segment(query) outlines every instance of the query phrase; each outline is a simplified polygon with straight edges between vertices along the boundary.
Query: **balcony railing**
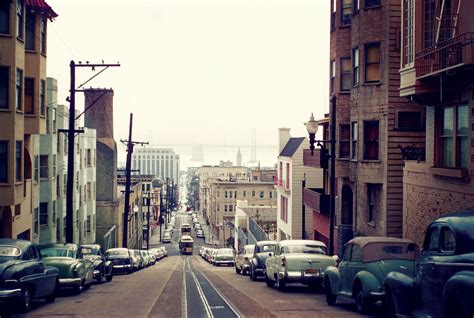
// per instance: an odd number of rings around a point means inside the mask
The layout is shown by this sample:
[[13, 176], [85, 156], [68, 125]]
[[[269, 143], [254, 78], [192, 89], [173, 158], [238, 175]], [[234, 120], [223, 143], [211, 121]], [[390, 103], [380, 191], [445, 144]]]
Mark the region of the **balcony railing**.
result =
[[474, 40], [474, 32], [469, 32], [447, 40], [442, 42], [435, 46], [423, 50], [416, 53], [415, 60], [416, 73], [417, 79], [435, 75], [439, 73], [460, 67], [466, 65], [470, 65], [474, 64], [474, 52], [473, 48]]
[[329, 194], [324, 194], [323, 189], [317, 188], [305, 188], [303, 194], [304, 204], [314, 210], [320, 213], [329, 213]]
[[287, 191], [290, 191], [289, 184], [286, 180], [276, 177], [274, 177], [274, 185], [278, 187], [280, 187]]
[[316, 168], [320, 168], [320, 150], [318, 149], [315, 150], [313, 156], [311, 156], [311, 151], [308, 149], [304, 149], [303, 152], [303, 164], [306, 166], [308, 166]]

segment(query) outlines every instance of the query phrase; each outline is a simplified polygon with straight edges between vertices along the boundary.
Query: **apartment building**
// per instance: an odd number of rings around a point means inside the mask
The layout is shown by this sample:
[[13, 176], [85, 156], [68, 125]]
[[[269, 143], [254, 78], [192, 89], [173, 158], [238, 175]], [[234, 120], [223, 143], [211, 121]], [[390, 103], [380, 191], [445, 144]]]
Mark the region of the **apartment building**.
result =
[[309, 149], [309, 142], [305, 137], [295, 138], [291, 137], [289, 128], [279, 128], [279, 135], [278, 174], [274, 181], [274, 186], [277, 191], [277, 240], [292, 239], [311, 238], [313, 230], [313, 218], [312, 213], [305, 213], [304, 218], [304, 230], [303, 226], [303, 180], [306, 180], [306, 187], [313, 188], [322, 188], [323, 180], [323, 173], [322, 169], [316, 169], [304, 165], [303, 156], [304, 149]]
[[401, 2], [385, 0], [333, 0], [331, 6], [330, 63], [330, 97], [335, 96], [337, 109], [336, 114], [336, 176], [337, 180], [336, 239], [340, 247], [354, 235], [389, 236], [402, 237], [403, 207], [403, 162], [401, 148], [423, 142], [425, 127], [423, 119], [425, 115], [423, 106], [399, 95], [400, 79], [399, 68], [401, 52], [400, 36], [401, 28]]
[[47, 114], [46, 93], [47, 26], [48, 22], [53, 20], [57, 15], [54, 11], [44, 0], [30, 1], [18, 0], [14, 1], [1, 1], [0, 6], [0, 45], [1, 49], [0, 62], [0, 216], [0, 237], [18, 238], [37, 241], [39, 236], [36, 229], [32, 229], [33, 221], [38, 216], [33, 214], [33, 206], [36, 202], [34, 196], [38, 188], [33, 179], [33, 162], [35, 149], [39, 151], [39, 145], [35, 141], [33, 135], [46, 134], [46, 118]]
[[402, 54], [400, 62], [400, 96], [415, 101], [423, 110], [425, 115], [423, 123], [426, 128], [426, 135], [422, 142], [404, 149], [405, 167], [403, 177], [403, 235], [421, 244], [428, 224], [434, 219], [449, 212], [474, 209], [474, 71], [474, 20], [472, 16], [474, 9], [474, 2], [457, 0], [426, 0], [422, 1], [404, 0], [400, 23], [402, 27]]
[[162, 180], [171, 179], [176, 185], [179, 181], [180, 165], [180, 156], [171, 149], [167, 148], [135, 148], [132, 157], [132, 169], [140, 170], [139, 174], [148, 175], [152, 175]]

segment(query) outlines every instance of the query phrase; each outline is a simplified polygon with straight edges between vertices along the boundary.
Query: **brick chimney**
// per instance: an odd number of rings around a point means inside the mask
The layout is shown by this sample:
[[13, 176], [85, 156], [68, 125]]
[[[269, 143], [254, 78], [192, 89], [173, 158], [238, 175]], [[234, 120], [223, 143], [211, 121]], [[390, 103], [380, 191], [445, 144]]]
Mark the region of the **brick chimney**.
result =
[[281, 152], [288, 142], [291, 137], [290, 132], [290, 128], [279, 128], [279, 153], [281, 153]]

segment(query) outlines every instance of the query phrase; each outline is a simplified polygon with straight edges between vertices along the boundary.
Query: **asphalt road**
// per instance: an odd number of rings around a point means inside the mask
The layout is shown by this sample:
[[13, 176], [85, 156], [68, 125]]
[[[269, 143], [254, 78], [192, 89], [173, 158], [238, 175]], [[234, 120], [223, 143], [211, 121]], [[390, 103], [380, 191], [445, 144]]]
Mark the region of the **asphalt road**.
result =
[[[199, 247], [204, 244], [203, 239], [195, 239], [194, 255], [180, 255], [178, 247], [179, 234], [179, 225], [184, 222], [191, 222], [190, 217], [184, 214], [178, 214], [176, 230], [171, 243], [165, 244], [170, 255], [155, 265], [132, 274], [114, 276], [112, 282], [93, 285], [80, 295], [73, 295], [63, 291], [53, 304], [45, 304], [40, 301], [34, 303], [30, 312], [16, 317], [164, 317], [168, 318], [181, 317], [332, 317], [363, 317], [355, 312], [354, 304], [349, 301], [338, 301], [338, 306], [328, 307], [323, 293], [309, 290], [306, 286], [288, 286], [287, 291], [281, 293], [274, 288], [268, 288], [263, 281], [253, 282], [246, 276], [236, 274], [233, 267], [215, 267], [205, 261], [198, 255]], [[159, 238], [153, 238], [155, 243], [159, 242]]]

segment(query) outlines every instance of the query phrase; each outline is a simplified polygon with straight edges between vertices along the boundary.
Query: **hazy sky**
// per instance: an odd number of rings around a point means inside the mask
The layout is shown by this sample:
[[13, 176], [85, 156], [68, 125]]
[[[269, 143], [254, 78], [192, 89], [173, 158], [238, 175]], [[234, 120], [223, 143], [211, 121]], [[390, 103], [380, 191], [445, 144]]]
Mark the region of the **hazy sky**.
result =
[[[108, 70], [90, 83], [92, 87], [114, 88], [115, 139], [127, 138], [129, 113], [134, 112], [134, 140], [147, 140], [155, 144], [250, 144], [251, 127], [257, 128], [257, 144], [277, 144], [277, 128], [291, 127], [293, 136], [307, 135], [303, 123], [313, 111], [319, 118], [328, 110], [329, 20], [329, 0], [216, 0], [212, 1], [190, 0], [47, 0], [59, 16], [49, 27], [48, 50], [48, 76], [58, 79], [60, 103], [64, 103], [69, 89], [69, 60], [112, 63], [119, 61], [122, 67]], [[86, 69], [78, 69], [77, 84], [81, 83], [94, 73]], [[82, 93], [77, 93], [78, 108], [83, 108]]]

